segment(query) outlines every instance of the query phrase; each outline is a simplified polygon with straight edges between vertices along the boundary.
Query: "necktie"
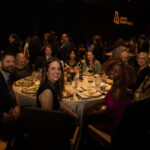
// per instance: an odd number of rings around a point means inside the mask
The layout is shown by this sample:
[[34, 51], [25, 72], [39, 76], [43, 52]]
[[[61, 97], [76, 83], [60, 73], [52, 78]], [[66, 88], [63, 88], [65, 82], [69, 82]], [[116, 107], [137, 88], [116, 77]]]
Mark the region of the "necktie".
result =
[[15, 98], [15, 97], [14, 93], [12, 89], [12, 85], [9, 79], [7, 82], [7, 84], [9, 93], [11, 97], [11, 98]]

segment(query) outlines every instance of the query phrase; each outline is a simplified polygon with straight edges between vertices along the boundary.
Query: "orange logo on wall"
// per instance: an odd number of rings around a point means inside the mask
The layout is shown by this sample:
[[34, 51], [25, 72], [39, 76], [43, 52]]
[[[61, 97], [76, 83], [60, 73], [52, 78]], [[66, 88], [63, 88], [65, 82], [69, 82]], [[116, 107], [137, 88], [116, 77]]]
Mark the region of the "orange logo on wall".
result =
[[114, 23], [117, 24], [119, 24], [120, 20], [119, 22], [120, 19], [119, 18], [119, 12], [117, 11], [115, 11]]
[[119, 25], [120, 24], [124, 24], [128, 25], [133, 26], [133, 22], [127, 20], [129, 19], [127, 17], [119, 16], [119, 12], [117, 11], [115, 11], [114, 22], [114, 23]]

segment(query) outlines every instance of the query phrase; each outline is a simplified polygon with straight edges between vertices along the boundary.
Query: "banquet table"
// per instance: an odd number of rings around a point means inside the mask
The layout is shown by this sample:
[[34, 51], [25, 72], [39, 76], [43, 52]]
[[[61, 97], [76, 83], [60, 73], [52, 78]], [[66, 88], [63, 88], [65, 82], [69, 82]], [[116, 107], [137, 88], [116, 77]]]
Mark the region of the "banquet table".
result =
[[[64, 103], [74, 112], [78, 114], [81, 119], [82, 119], [83, 115], [84, 108], [87, 103], [93, 102], [97, 102], [101, 101], [104, 97], [105, 95], [101, 93], [101, 95], [97, 97], [83, 98], [78, 96], [77, 94], [79, 90], [93, 89], [97, 92], [97, 89], [100, 89], [100, 87], [95, 86], [95, 82], [89, 84], [89, 83], [87, 79], [89, 78], [85, 76], [84, 78], [83, 76], [83, 80], [73, 80], [75, 81], [65, 83], [65, 90], [71, 93], [72, 96], [68, 98], [63, 98]], [[21, 106], [25, 106], [36, 107], [36, 94], [27, 94], [21, 91], [26, 87], [21, 86], [17, 86], [14, 82], [13, 87], [13, 88], [16, 98], [17, 104]], [[40, 81], [35, 81], [34, 84], [34, 86], [39, 86]], [[104, 84], [108, 85], [101, 80], [101, 81], [100, 85], [105, 85]], [[25, 79], [21, 79], [22, 81]], [[93, 79], [96, 80], [96, 78]]]

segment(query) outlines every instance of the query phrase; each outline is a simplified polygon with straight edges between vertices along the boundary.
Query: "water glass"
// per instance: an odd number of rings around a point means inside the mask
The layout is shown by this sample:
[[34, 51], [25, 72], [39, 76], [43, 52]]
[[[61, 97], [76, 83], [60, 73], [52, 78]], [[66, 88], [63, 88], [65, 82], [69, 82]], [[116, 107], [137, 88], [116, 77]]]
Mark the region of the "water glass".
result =
[[73, 88], [77, 88], [78, 86], [78, 79], [74, 79], [72, 84]]
[[102, 79], [100, 78], [95, 78], [95, 83], [96, 87], [100, 86], [100, 85], [102, 81]]

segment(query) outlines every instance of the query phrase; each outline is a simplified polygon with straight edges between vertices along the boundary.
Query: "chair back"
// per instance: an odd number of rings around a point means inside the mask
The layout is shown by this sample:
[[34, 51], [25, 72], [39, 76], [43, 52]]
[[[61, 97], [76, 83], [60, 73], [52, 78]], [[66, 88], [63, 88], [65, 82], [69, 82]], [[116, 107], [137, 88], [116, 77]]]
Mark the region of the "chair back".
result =
[[88, 134], [98, 142], [102, 146], [106, 149], [117, 150], [137, 149], [139, 148], [145, 150], [150, 149], [150, 134], [150, 116], [149, 118], [150, 110], [150, 99], [144, 99], [146, 100], [139, 101], [131, 104], [126, 107], [123, 117], [117, 127], [115, 131], [110, 134], [107, 133], [101, 130], [97, 129], [93, 126], [92, 125], [88, 125]]
[[142, 100], [129, 105], [125, 110], [124, 116], [123, 117], [121, 121], [116, 130], [112, 136], [112, 142], [114, 149], [120, 149], [139, 148], [143, 149], [144, 147], [148, 146], [148, 133], [150, 130], [150, 116], [149, 118], [150, 110], [150, 99], [144, 99], [146, 100]]
[[22, 114], [21, 118], [27, 128], [28, 132], [29, 132], [32, 148], [33, 149], [44, 149], [42, 148], [51, 149], [58, 149], [64, 147], [66, 150], [69, 149], [70, 145], [70, 139], [72, 138], [75, 128], [75, 119], [66, 113], [61, 111], [45, 111], [38, 108], [24, 108]]

